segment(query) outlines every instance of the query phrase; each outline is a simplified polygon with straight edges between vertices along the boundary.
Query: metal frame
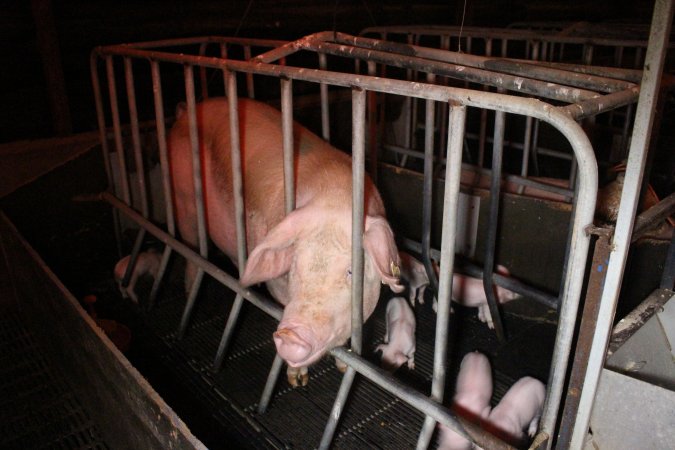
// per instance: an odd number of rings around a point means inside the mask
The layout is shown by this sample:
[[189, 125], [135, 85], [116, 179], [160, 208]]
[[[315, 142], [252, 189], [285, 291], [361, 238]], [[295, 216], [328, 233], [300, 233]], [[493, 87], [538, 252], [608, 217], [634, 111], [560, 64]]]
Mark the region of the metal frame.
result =
[[[390, 26], [365, 28], [360, 34], [385, 40], [428, 46], [444, 50], [460, 48], [473, 55], [480, 55], [488, 58], [488, 67], [505, 64], [503, 60], [494, 58], [510, 58], [509, 64], [524, 64], [531, 73], [530, 64], [534, 61], [543, 66], [570, 69], [570, 64], [580, 60], [584, 65], [572, 69], [582, 73], [594, 73], [598, 75], [606, 73], [607, 69], [594, 67], [593, 64], [617, 68], [641, 69], [647, 44], [646, 32], [637, 34], [626, 33], [630, 38], [617, 38], [617, 32], [603, 36], [603, 29], [584, 27], [583, 23], [575, 23], [561, 29], [559, 24], [552, 24], [544, 29], [535, 30], [525, 29], [443, 26]], [[527, 177], [531, 170], [529, 166], [530, 158], [534, 164], [535, 176], [538, 171], [538, 159], [539, 155], [571, 161], [569, 186], [573, 188], [575, 175], [574, 158], [566, 151], [542, 147], [539, 143], [539, 122], [527, 117], [522, 141], [509, 141], [508, 146], [522, 152], [520, 177]], [[609, 112], [608, 124], [616, 129], [616, 134], [621, 134], [621, 143], [610, 156], [610, 163], [625, 156], [628, 144], [628, 136], [633, 115], [633, 107], [629, 105], [619, 115], [614, 111]], [[466, 133], [468, 138], [478, 142], [477, 166], [482, 167], [484, 162], [485, 145], [492, 140], [486, 133], [487, 114], [483, 113], [478, 131]], [[404, 149], [393, 145], [384, 145], [384, 149], [396, 153], [422, 157], [421, 153], [414, 150], [415, 142], [408, 138]], [[416, 103], [407, 105], [408, 127], [417, 128], [416, 120], [409, 120], [416, 116]], [[626, 70], [626, 79], [636, 83], [640, 80], [641, 70]], [[419, 76], [414, 72], [409, 71], [406, 78], [412, 80]], [[668, 49], [675, 48], [675, 44], [669, 44]], [[521, 185], [518, 194], [525, 189]], [[408, 160], [405, 156], [402, 165]], [[634, 58], [627, 58], [630, 53]]]
[[[569, 102], [567, 106], [556, 107], [539, 100], [512, 95], [356, 74], [332, 72], [324, 68], [314, 69], [290, 67], [272, 63], [301, 50], [350, 58], [362, 57], [377, 63], [419, 70], [433, 68], [448, 76], [458, 75], [461, 79], [495, 84], [506, 75], [476, 68], [486, 62], [473, 56], [407, 46], [405, 53], [390, 43], [325, 31], [276, 48], [250, 61], [243, 61], [162, 51], [163, 47], [180, 45], [188, 39], [96, 48], [92, 54], [92, 74], [104, 156], [108, 162], [109, 149], [105, 137], [105, 123], [98, 67], [99, 58], [106, 62], [116, 148], [123, 159], [116, 98], [113, 59], [142, 59], [148, 61], [152, 71], [159, 140], [165, 140], [166, 121], [163, 116], [159, 64], [176, 64], [184, 66], [193, 149], [196, 155], [195, 101], [191, 78], [194, 66], [224, 71], [232, 111], [236, 110], [236, 73], [279, 78], [284, 94], [284, 124], [291, 116], [289, 81], [296, 80], [353, 90], [353, 215], [358, 227], [353, 227], [352, 258], [356, 264], [362, 258], [361, 235], [363, 204], [359, 196], [363, 191], [365, 164], [365, 100], [368, 93], [393, 93], [428, 102], [448, 103], [450, 110], [448, 121], [446, 180], [438, 303], [439, 307], [432, 391], [431, 398], [404, 385], [389, 374], [358, 356], [361, 344], [361, 293], [357, 288], [353, 294], [352, 349], [336, 348], [330, 352], [349, 366], [336, 400], [321, 446], [328, 447], [356, 371], [428, 416], [417, 447], [425, 449], [433, 431], [433, 423], [437, 420], [485, 448], [510, 448], [490, 434], [456, 417], [442, 405], [445, 356], [442, 343], [447, 341], [447, 327], [454, 256], [454, 237], [457, 219], [455, 204], [459, 190], [464, 122], [467, 107], [472, 107], [531, 117], [552, 124], [572, 146], [578, 166], [577, 193], [569, 241], [569, 250], [560, 300], [560, 314], [546, 401], [537, 441], [550, 447], [560, 402], [590, 242], [584, 228], [592, 223], [597, 189], [597, 165], [590, 142], [576, 120], [636, 101], [639, 88], [630, 81], [606, 81], [606, 77], [584, 75], [583, 89], [573, 86], [581, 82], [574, 72], [543, 67], [541, 72], [556, 77], [569, 73], [573, 88], [557, 83], [547, 87], [539, 80], [515, 76], [511, 87]], [[162, 230], [130, 206], [128, 195], [119, 200], [113, 193], [105, 193], [102, 198], [167, 245], [167, 252], [175, 252], [195, 263], [201, 273], [208, 274], [245, 299], [278, 320], [282, 313], [281, 307], [272, 301], [240, 286], [237, 281], [175, 238], [173, 218], [167, 217], [169, 232]], [[243, 208], [237, 208], [237, 236], [239, 249], [246, 249]], [[268, 401], [281, 364], [277, 356], [264, 391]], [[241, 171], [233, 162], [234, 190], [241, 201]], [[166, 164], [166, 142], [160, 142], [161, 164]], [[227, 42], [227, 38], [207, 37], [204, 42]], [[290, 141], [287, 124], [283, 129], [285, 143]], [[164, 185], [168, 186], [168, 171], [163, 167]], [[195, 183], [201, 183], [201, 173], [195, 169]], [[507, 65], [507, 71], [522, 70], [519, 66]], [[353, 270], [354, 280], [363, 275], [361, 270]], [[206, 238], [204, 228], [200, 227], [200, 242]], [[587, 91], [588, 84], [598, 87], [598, 91]], [[292, 208], [287, 190], [287, 211]], [[218, 353], [226, 353], [226, 343]], [[182, 322], [187, 323], [187, 308]], [[321, 113], [327, 114], [328, 108], [324, 106]], [[233, 146], [233, 156], [240, 150]], [[194, 45], [200, 38], [189, 40]], [[572, 98], [564, 97], [572, 91]], [[322, 120], [325, 128], [329, 120]]]

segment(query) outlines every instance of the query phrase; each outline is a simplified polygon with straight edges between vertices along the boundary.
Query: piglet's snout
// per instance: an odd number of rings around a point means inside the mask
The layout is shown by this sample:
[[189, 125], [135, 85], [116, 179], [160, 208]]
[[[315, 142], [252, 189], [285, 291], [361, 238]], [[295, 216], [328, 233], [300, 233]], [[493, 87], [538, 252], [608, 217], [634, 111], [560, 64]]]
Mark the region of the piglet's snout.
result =
[[312, 353], [312, 345], [301, 337], [293, 330], [287, 328], [283, 328], [276, 331], [273, 335], [273, 337], [279, 356], [287, 362], [291, 366], [301, 365]]

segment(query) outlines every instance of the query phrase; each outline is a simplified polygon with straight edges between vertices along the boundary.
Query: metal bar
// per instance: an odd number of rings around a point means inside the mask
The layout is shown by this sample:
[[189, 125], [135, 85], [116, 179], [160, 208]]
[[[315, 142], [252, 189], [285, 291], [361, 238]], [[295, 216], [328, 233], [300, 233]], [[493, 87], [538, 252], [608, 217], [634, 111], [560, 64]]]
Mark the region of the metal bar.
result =
[[[134, 83], [132, 61], [127, 56], [124, 60], [125, 83], [127, 94], [127, 100], [130, 117], [130, 124], [135, 165], [137, 177], [139, 197], [141, 205], [141, 212], [145, 218], [149, 217], [149, 211], [145, 176], [145, 172], [141, 147], [138, 116]], [[145, 234], [145, 230], [140, 229], [136, 237], [125, 273], [121, 281], [122, 286], [127, 287], [136, 264], [137, 260]]]
[[113, 62], [112, 56], [105, 57], [111, 114], [113, 125], [113, 131], [119, 167], [120, 181], [122, 192], [122, 197], [125, 202], [131, 205], [131, 197], [129, 188], [125, 154], [122, 140], [120, 119]]
[[659, 91], [660, 79], [664, 64], [666, 43], [669, 37], [673, 13], [673, 0], [657, 0], [655, 4], [643, 78], [630, 148], [613, 244], [613, 252], [610, 256], [607, 276], [601, 300], [599, 318], [589, 356], [589, 366], [580, 400], [579, 408], [571, 441], [571, 448], [581, 448], [585, 438], [601, 371], [604, 364], [605, 355], [620, 289], [633, 225], [648, 147], [651, 136], [656, 104], [656, 96]]
[[591, 265], [588, 284], [584, 301], [584, 307], [575, 350], [571, 373], [566, 395], [564, 408], [557, 441], [557, 447], [562, 449], [569, 448], [573, 424], [579, 405], [579, 395], [582, 389], [588, 363], [588, 354], [598, 318], [599, 303], [606, 274], [607, 264], [611, 249], [609, 242], [611, 238], [612, 228], [593, 228], [592, 234], [598, 234], [593, 253], [593, 259]]
[[[362, 75], [351, 74], [268, 64], [255, 64], [238, 61], [207, 57], [201, 58], [189, 55], [179, 55], [163, 52], [139, 50], [120, 46], [100, 47], [94, 51], [100, 54], [119, 54], [181, 64], [192, 63], [222, 69], [279, 77], [284, 77], [319, 83], [324, 82], [343, 87], [358, 87], [373, 91], [444, 101], [454, 101], [465, 105], [534, 116], [548, 122], [558, 122], [560, 116], [554, 112], [555, 118], [549, 118], [551, 107], [537, 100], [494, 93], [469, 90], [459, 88], [410, 83], [404, 80], [384, 79]], [[577, 118], [586, 114], [594, 114], [623, 105], [636, 99], [638, 94], [636, 88], [598, 97], [595, 102], [589, 101], [585, 109], [577, 110], [571, 109], [564, 114]]]
[[[255, 98], [254, 85], [253, 74], [247, 72], [246, 76], [246, 80], [247, 92], [249, 98], [253, 99]], [[244, 45], [244, 59], [247, 61], [251, 60], [251, 47], [248, 45]]]
[[[110, 153], [107, 136], [103, 103], [99, 78], [98, 63], [98, 59], [93, 51], [90, 55], [90, 72], [94, 94], [95, 106], [97, 114], [97, 121], [105, 170], [107, 178], [109, 191], [114, 191], [115, 185], [110, 160]], [[118, 257], [122, 257], [120, 222], [119, 214], [117, 210], [113, 208], [113, 227], [114, 231]]]
[[[203, 189], [201, 159], [199, 146], [198, 125], [197, 121], [193, 66], [185, 64], [184, 70], [187, 110], [186, 112], [188, 120], [190, 141], [192, 157], [192, 166], [193, 186], [195, 198], [195, 207], [197, 219], [197, 227], [199, 252], [202, 257], [207, 258], [208, 254], [208, 247]], [[181, 319], [177, 338], [182, 339], [185, 333], [204, 273], [202, 269], [198, 268], [195, 278], [192, 284], [189, 288], [189, 292]]]
[[364, 263], [363, 244], [364, 210], [365, 158], [365, 120], [367, 96], [367, 91], [353, 89], [352, 94], [352, 179], [353, 186], [352, 211], [352, 325], [351, 348], [354, 353], [361, 354], [362, 341], [363, 307], [363, 267]]
[[106, 201], [119, 210], [125, 215], [137, 223], [162, 242], [170, 246], [179, 254], [184, 257], [223, 285], [237, 294], [242, 296], [264, 312], [279, 321], [283, 313], [283, 309], [275, 302], [259, 295], [254, 291], [250, 289], [241, 287], [237, 280], [212, 263], [200, 256], [198, 253], [146, 219], [115, 196], [107, 192], [101, 193], [101, 198]]
[[333, 406], [318, 448], [321, 450], [327, 450], [330, 446], [341, 414], [355, 377], [356, 372], [354, 368], [348, 367], [346, 372], [344, 375]]
[[[201, 95], [202, 100], [207, 99], [208, 97], [208, 88], [206, 72], [206, 67], [202, 66], [199, 66], [200, 83]], [[199, 56], [206, 56], [206, 48], [209, 44], [206, 42], [202, 42], [199, 47]]]
[[[377, 93], [373, 91], [368, 91], [367, 108], [368, 139], [369, 167], [368, 172], [375, 185], [377, 186], [377, 162], [378, 158], [377, 153], [378, 148], [377, 129]], [[368, 61], [367, 65], [368, 69], [368, 74], [371, 76], [377, 76], [376, 65], [373, 61]]]
[[[500, 188], [502, 179], [501, 175], [503, 154], [503, 144], [505, 128], [505, 113], [497, 111], [495, 119], [493, 144], [491, 186], [490, 189], [490, 208], [488, 232], [486, 240], [486, 250], [483, 274], [492, 274], [495, 266], [495, 258], [497, 235], [497, 231], [499, 219]], [[483, 284], [489, 309], [493, 320], [495, 332], [501, 343], [505, 342], [505, 336], [498, 304], [493, 285], [492, 276], [483, 276]]]
[[343, 347], [336, 347], [329, 353], [343, 361], [356, 371], [372, 382], [394, 395], [399, 399], [453, 430], [463, 437], [477, 443], [480, 447], [492, 450], [514, 450], [515, 448], [498, 439], [467, 420], [455, 416], [445, 407], [414, 389], [368, 361], [354, 354]]
[[[500, 286], [537, 301], [556, 311], [559, 307], [558, 297], [525, 284], [515, 278], [504, 276], [495, 272], [492, 274], [494, 283]], [[472, 277], [482, 279], [483, 277], [483, 271], [481, 267], [465, 260], [461, 262], [459, 270], [454, 270], [454, 273], [460, 273], [468, 275]], [[421, 253], [421, 244], [413, 240], [401, 236], [400, 240], [403, 246], [417, 253]], [[440, 260], [441, 255], [439, 250], [431, 248], [430, 253], [431, 257], [436, 260]], [[455, 256], [462, 258], [459, 254]]]
[[[159, 65], [156, 61], [150, 61], [151, 69], [155, 115], [156, 128], [159, 150], [160, 164], [165, 204], [167, 229], [171, 236], [175, 236], [175, 221], [173, 208], [171, 178], [168, 159], [167, 141], [166, 134], [166, 123], [164, 113], [164, 108]], [[148, 303], [148, 308], [153, 308], [159, 288], [166, 272], [171, 252], [171, 246], [165, 246], [159, 268], [150, 293]]]
[[675, 290], [675, 233], [674, 233], [670, 243], [663, 271], [660, 287], [663, 289], [667, 289], [671, 291]]
[[[367, 92], [359, 89], [352, 89], [352, 181], [353, 185], [352, 212], [352, 312], [351, 325], [351, 352], [359, 356], [362, 348], [364, 257], [363, 250], [364, 204], [365, 156], [365, 137]], [[320, 449], [327, 449], [331, 443], [355, 376], [355, 371], [352, 367], [348, 367], [339, 389], [319, 446]]]
[[[438, 293], [438, 280], [430, 258], [429, 251], [431, 244], [431, 227], [433, 207], [433, 202], [434, 150], [435, 118], [435, 105], [433, 101], [427, 99], [426, 104], [425, 120], [424, 161], [424, 171], [422, 209], [422, 257], [432, 292]], [[428, 74], [427, 78], [430, 83], [434, 83], [434, 78], [433, 74]]]
[[[294, 163], [293, 130], [293, 111], [292, 80], [281, 79], [281, 86], [282, 133], [283, 137], [285, 204], [285, 209], [286, 215], [295, 209]], [[270, 401], [277, 380], [282, 367], [282, 359], [276, 354], [272, 366], [268, 375], [267, 381], [259, 402], [258, 411], [261, 414], [265, 412]]]
[[[246, 265], [247, 251], [245, 219], [245, 210], [240, 136], [239, 114], [237, 90], [237, 76], [230, 76], [228, 80], [228, 103], [231, 157], [232, 192], [234, 201], [236, 235], [237, 241], [237, 264], [240, 274], [243, 274]], [[237, 295], [229, 314], [217, 351], [213, 366], [215, 371], [220, 369], [243, 304], [243, 299], [242, 295]]]
[[[322, 136], [325, 141], [330, 142], [330, 122], [329, 118], [330, 112], [329, 108], [328, 87], [327, 83], [320, 83], [321, 112]], [[319, 53], [319, 68], [322, 70], [327, 70], [327, 59], [325, 53]]]
[[[445, 185], [440, 266], [440, 287], [438, 293], [438, 303], [431, 396], [432, 400], [442, 403], [444, 392], [446, 373], [448, 330], [454, 263], [455, 240], [459, 194], [464, 127], [466, 120], [466, 107], [451, 105], [449, 115], [447, 157], [449, 161], [446, 165], [446, 181]], [[436, 419], [427, 415], [416, 446], [420, 449], [426, 449], [433, 433]]]
[[[529, 163], [531, 147], [532, 133], [533, 123], [534, 119], [528, 115], [525, 119], [526, 121], [525, 131], [523, 143], [523, 153], [521, 163], [521, 177], [527, 177], [529, 169]], [[524, 188], [519, 189], [518, 193], [522, 195]]]
[[672, 193], [658, 203], [641, 214], [636, 218], [632, 233], [631, 244], [639, 239], [655, 225], [669, 218], [675, 211], [675, 193]]
[[277, 381], [282, 368], [283, 368], [283, 360], [277, 353], [274, 359], [260, 400], [257, 409], [258, 414], [264, 414], [267, 410]]

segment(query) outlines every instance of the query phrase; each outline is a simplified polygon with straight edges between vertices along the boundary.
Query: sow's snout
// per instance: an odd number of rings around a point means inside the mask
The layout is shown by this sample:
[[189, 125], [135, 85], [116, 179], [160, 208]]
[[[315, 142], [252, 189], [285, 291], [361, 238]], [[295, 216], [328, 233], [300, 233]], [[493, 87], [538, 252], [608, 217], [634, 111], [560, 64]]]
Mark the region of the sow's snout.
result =
[[279, 328], [273, 335], [278, 355], [292, 367], [299, 367], [306, 363], [309, 358], [313, 355], [313, 346], [311, 343], [312, 340], [308, 333], [298, 328]]

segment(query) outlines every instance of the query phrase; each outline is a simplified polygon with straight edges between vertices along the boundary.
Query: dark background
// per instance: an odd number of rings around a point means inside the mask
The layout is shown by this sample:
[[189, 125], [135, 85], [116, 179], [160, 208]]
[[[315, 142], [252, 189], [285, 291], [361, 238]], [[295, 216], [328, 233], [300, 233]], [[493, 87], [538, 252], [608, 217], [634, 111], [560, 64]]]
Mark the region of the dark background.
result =
[[[465, 1], [342, 0], [332, 1], [290, 0], [284, 1], [258, 0], [201, 0], [189, 1], [167, 0], [116, 1], [110, 0], [37, 0], [25, 1], [3, 0], [0, 4], [0, 53], [4, 59], [0, 73], [0, 142], [53, 136], [57, 133], [51, 116], [44, 71], [38, 43], [39, 32], [47, 32], [47, 41], [55, 45], [57, 58], [47, 66], [50, 73], [62, 69], [73, 132], [95, 130], [97, 126], [89, 72], [89, 54], [94, 46], [184, 36], [215, 35], [268, 38], [295, 39], [314, 32], [334, 29], [353, 34], [369, 26], [416, 24], [460, 25]], [[529, 21], [570, 21], [650, 23], [653, 1], [602, 1], [466, 0], [465, 25], [502, 27], [514, 22]], [[33, 10], [47, 6], [47, 13], [37, 20]], [[47, 25], [36, 25], [42, 21], [47, 20]], [[48, 26], [51, 17], [53, 27]]]

